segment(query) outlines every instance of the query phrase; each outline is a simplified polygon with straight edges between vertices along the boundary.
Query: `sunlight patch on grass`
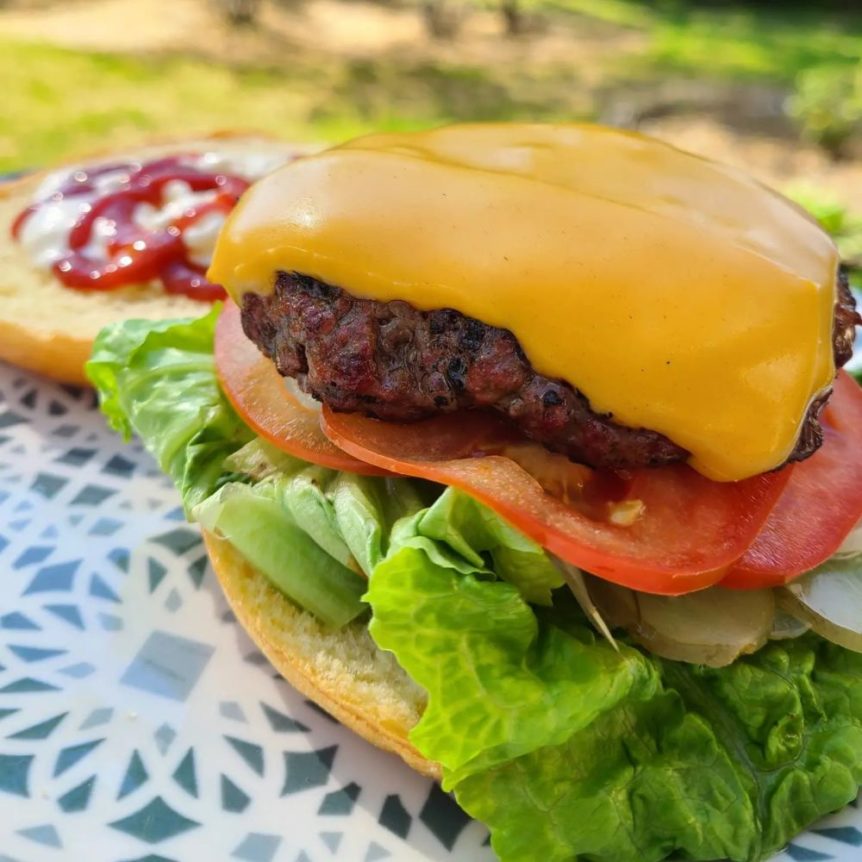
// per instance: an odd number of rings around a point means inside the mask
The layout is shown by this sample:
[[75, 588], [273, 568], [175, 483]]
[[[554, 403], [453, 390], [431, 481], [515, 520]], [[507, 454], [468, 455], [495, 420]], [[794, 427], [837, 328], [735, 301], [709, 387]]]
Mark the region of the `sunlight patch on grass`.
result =
[[303, 137], [313, 133], [303, 122], [311, 92], [295, 90], [277, 73], [251, 75], [198, 61], [167, 58], [137, 58], [75, 52], [59, 48], [10, 42], [0, 43], [0, 80], [4, 81], [4, 96], [0, 103], [0, 169], [7, 170], [49, 163], [64, 155], [137, 142], [144, 135], [178, 135], [204, 132], [219, 128], [253, 128]]
[[762, 78], [791, 82], [801, 70], [825, 63], [858, 62], [862, 54], [862, 11], [829, 12], [810, 3], [744, 5], [722, 4], [712, 8], [671, 0], [647, 3], [642, 0], [544, 0], [548, 8], [639, 31], [648, 37], [644, 53], [622, 57], [622, 67], [643, 75], [672, 71], [710, 77], [753, 79]]
[[802, 9], [790, 14], [766, 9], [759, 11], [706, 11], [694, 12], [657, 22], [648, 58], [666, 69], [695, 70], [704, 75], [752, 78], [765, 77], [792, 82], [801, 70], [824, 63], [857, 62], [862, 54], [862, 18], [850, 16], [840, 22], [823, 15], [813, 17]]
[[146, 136], [183, 135], [222, 129], [258, 129], [298, 140], [339, 140], [372, 130], [404, 130], [459, 120], [570, 119], [588, 115], [591, 107], [569, 69], [526, 73], [501, 67], [485, 68], [416, 62], [411, 64], [301, 57], [282, 70], [230, 68], [195, 58], [131, 56], [80, 52], [49, 46], [0, 41], [0, 78], [6, 86], [0, 105], [0, 171], [39, 166], [82, 153], [133, 145]]

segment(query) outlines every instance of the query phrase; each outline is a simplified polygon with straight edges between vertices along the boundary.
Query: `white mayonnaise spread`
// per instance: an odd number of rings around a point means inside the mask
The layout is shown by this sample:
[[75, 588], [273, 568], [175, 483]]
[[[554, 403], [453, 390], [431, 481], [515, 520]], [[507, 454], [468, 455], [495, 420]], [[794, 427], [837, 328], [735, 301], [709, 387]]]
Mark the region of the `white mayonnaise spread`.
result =
[[[127, 180], [127, 171], [121, 168], [96, 177], [94, 192], [54, 199], [55, 195], [75, 174], [92, 166], [80, 165], [51, 173], [42, 181], [31, 202], [38, 205], [23, 223], [17, 239], [36, 268], [47, 269], [70, 253], [69, 234], [80, 216], [88, 210], [93, 201], [121, 188]], [[183, 159], [183, 163], [209, 172], [231, 174], [253, 182], [285, 163], [289, 157], [287, 153], [271, 148], [244, 152], [235, 146], [223, 151], [214, 150]], [[159, 208], [143, 202], [135, 208], [131, 219], [144, 230], [153, 231], [167, 227], [188, 211], [211, 201], [216, 195], [215, 191], [194, 192], [186, 182], [175, 180], [165, 184], [162, 203]], [[182, 233], [190, 261], [203, 267], [208, 266], [225, 214], [212, 211], [188, 226]], [[111, 219], [96, 218], [89, 242], [82, 251], [96, 261], [108, 261], [107, 245], [115, 230]]]

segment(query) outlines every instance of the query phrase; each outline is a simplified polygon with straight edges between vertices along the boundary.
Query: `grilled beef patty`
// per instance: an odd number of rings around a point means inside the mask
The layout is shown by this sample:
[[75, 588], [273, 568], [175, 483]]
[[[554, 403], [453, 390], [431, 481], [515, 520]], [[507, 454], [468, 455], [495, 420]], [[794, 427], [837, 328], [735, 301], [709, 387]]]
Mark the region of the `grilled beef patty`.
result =
[[[424, 312], [403, 301], [380, 302], [353, 297], [344, 290], [302, 275], [279, 272], [272, 295], [247, 294], [243, 299], [242, 320], [245, 333], [274, 362], [281, 375], [294, 377], [304, 390], [337, 411], [358, 412], [390, 421], [407, 422], [462, 409], [492, 408], [503, 413], [524, 436], [591, 466], [617, 469], [660, 465], [685, 460], [688, 453], [658, 432], [618, 425], [610, 415], [593, 412], [586, 397], [566, 381], [544, 377], [533, 369], [514, 335], [448, 308]], [[839, 278], [834, 331], [835, 366], [842, 366], [851, 356], [856, 324], [862, 323], [843, 273]], [[823, 439], [819, 416], [829, 395], [812, 403], [790, 461], [805, 459], [819, 447]]]

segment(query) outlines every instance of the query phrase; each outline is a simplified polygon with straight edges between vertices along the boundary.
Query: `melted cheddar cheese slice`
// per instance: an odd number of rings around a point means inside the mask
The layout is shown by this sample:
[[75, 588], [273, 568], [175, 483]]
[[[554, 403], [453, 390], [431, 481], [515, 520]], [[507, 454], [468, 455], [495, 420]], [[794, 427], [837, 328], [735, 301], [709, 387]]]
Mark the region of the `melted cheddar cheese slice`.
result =
[[371, 135], [292, 163], [250, 188], [222, 230], [209, 275], [239, 301], [245, 292], [271, 292], [277, 271], [300, 272], [375, 301], [406, 300], [420, 309], [451, 308], [514, 333], [536, 371], [580, 388], [596, 411], [609, 413], [621, 424], [658, 430], [691, 453], [691, 465], [716, 480], [738, 480], [779, 466], [793, 450], [809, 403], [833, 380], [832, 334], [838, 254], [829, 237], [795, 205], [741, 173], [635, 134], [592, 125], [457, 125], [423, 133]]

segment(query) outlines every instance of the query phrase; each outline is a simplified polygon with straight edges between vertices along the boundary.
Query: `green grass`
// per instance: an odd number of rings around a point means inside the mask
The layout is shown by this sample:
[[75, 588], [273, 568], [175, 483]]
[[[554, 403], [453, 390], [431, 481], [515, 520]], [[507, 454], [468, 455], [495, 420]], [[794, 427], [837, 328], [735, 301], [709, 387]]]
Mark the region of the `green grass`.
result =
[[862, 273], [862, 214], [849, 211], [845, 205], [831, 196], [801, 180], [797, 180], [783, 190], [786, 194], [814, 215], [835, 240], [844, 263], [851, 271], [858, 286]]
[[631, 58], [630, 71], [645, 74], [673, 71], [701, 76], [743, 79], [767, 79], [791, 83], [800, 71], [821, 64], [857, 63], [862, 57], [862, 10], [850, 11], [850, 4], [840, 13], [823, 8], [817, 2], [730, 3], [708, 4], [675, 0], [562, 0], [539, 0], [538, 4], [563, 12], [644, 33], [648, 42], [645, 52]]
[[50, 163], [65, 154], [118, 145], [139, 139], [142, 134], [180, 134], [204, 131], [220, 127], [250, 127], [302, 136], [315, 133], [301, 123], [308, 95], [284, 86], [282, 76], [271, 73], [245, 73], [194, 60], [126, 57], [77, 52], [51, 47], [7, 41], [0, 43], [0, 80], [4, 80], [4, 95], [0, 103], [0, 170]]
[[813, 3], [806, 8], [773, 7], [701, 10], [681, 9], [663, 14], [656, 23], [648, 59], [658, 67], [682, 71], [696, 70], [703, 75], [743, 78], [768, 78], [791, 83], [801, 71], [816, 65], [859, 62], [862, 51], [862, 14], [846, 13], [839, 18], [816, 10]]
[[301, 58], [283, 69], [233, 68], [194, 58], [118, 55], [78, 52], [50, 46], [0, 40], [0, 78], [5, 84], [0, 107], [0, 172], [47, 164], [69, 155], [138, 142], [142, 135], [187, 135], [220, 128], [259, 129], [299, 140], [336, 140], [374, 129], [407, 129], [466, 119], [569, 119], [587, 114], [590, 107], [568, 71], [531, 74], [504, 68], [489, 69], [418, 62], [410, 64]]

